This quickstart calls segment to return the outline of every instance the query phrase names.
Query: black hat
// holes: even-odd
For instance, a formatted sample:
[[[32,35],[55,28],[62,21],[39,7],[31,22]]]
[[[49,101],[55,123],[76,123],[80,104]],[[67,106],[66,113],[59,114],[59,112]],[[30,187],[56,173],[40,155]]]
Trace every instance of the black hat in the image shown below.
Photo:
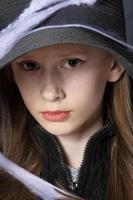
[[[128,35],[129,31],[127,26],[128,16],[127,4],[129,5],[129,0],[81,0],[33,0],[5,0],[0,2],[0,67],[4,66],[14,59],[34,49],[55,44],[64,43],[76,43],[89,44],[106,50],[114,54],[123,65],[131,77],[133,77],[133,46],[129,43],[132,35],[130,29],[130,36]],[[131,15],[131,8],[130,13]]]

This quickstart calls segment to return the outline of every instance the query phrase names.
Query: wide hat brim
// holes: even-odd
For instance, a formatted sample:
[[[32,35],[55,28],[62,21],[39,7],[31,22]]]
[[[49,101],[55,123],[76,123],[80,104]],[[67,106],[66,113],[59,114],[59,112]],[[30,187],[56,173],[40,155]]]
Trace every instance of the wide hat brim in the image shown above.
[[[133,78],[133,47],[127,44],[123,11],[122,10],[122,2],[123,1],[119,0],[119,3],[110,3],[103,0],[104,3],[100,3],[98,0],[93,6],[84,6],[86,5],[79,6],[73,5],[66,6],[67,3],[68,2],[74,2],[70,0],[68,1],[62,1],[63,7],[64,5],[67,7],[63,8],[62,7],[61,3],[51,6],[47,9],[34,13],[28,17],[27,15],[27,24],[29,23],[30,28],[27,28],[27,31],[25,33],[13,46],[0,60],[0,67],[5,66],[16,58],[35,49],[51,45],[68,43],[85,44],[91,45],[96,47],[101,48],[115,55],[125,68],[128,74]],[[15,33],[14,26],[10,26],[9,30],[7,28],[7,33],[8,33],[11,28],[12,39],[16,38],[13,33]],[[21,29],[25,25],[25,21],[21,20]],[[11,39],[7,37],[6,39],[11,43]],[[19,31],[19,23],[16,23],[18,27],[18,33]]]
[[[35,30],[28,34],[15,45],[14,47],[4,58],[0,60],[0,67],[2,67],[6,65],[18,57],[31,51],[40,48],[52,45],[69,43],[70,44],[84,44],[89,45],[103,49],[114,55],[118,60],[122,64],[129,75],[133,78],[133,50],[128,47],[126,43],[121,44],[121,42],[117,41],[111,37],[107,35],[105,37],[105,33],[99,32],[99,30],[95,30],[91,28],[87,27],[87,29],[83,27],[76,27],[72,26],[68,27],[63,27],[57,26],[59,27],[50,27],[40,28]]]

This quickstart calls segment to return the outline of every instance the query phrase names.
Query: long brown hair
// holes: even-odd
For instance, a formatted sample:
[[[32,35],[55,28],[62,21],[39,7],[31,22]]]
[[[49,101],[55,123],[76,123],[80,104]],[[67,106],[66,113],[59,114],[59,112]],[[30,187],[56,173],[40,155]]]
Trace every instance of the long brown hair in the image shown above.
[[[116,128],[116,135],[112,138],[111,153],[111,164],[110,171],[108,179],[107,196],[106,200],[132,200],[133,196],[133,186],[132,182],[133,178],[133,168],[132,170],[133,162],[133,118],[131,96],[131,86],[129,78],[125,73],[121,79],[117,82],[113,84],[108,84],[106,90],[105,94],[105,98],[107,105],[107,113],[112,117],[115,122]],[[7,66],[0,71],[0,101],[1,105],[0,110],[0,148],[7,157],[29,171],[38,176],[40,175],[42,164],[43,153],[30,132],[30,126],[32,119],[23,102],[21,96],[17,87],[13,79],[12,73],[9,66]],[[1,171],[0,174],[0,200],[35,200],[35,197],[23,186],[9,175]]]
[[[116,127],[116,136],[112,139],[111,152],[111,164],[109,178],[108,183],[107,196],[106,200],[129,200],[133,199],[133,111],[132,104],[133,106],[132,98],[132,94],[131,92],[133,88],[132,81],[127,75],[128,74],[124,73],[120,80],[115,83],[113,83],[111,87],[110,86],[107,95],[108,103],[110,104],[108,107],[108,115],[110,115],[111,114],[113,119],[114,119]]]

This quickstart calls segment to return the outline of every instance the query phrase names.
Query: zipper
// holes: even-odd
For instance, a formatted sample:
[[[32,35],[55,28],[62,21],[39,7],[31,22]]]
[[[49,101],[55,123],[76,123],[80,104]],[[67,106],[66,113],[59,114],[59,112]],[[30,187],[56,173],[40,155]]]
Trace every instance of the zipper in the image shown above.
[[[56,137],[56,136],[50,134],[49,132],[45,131],[44,130],[40,125],[39,127],[41,130],[42,131],[46,134],[47,132],[47,136],[48,134],[56,146],[58,152],[60,157],[60,162],[61,166],[65,173],[65,179],[67,183],[68,181],[69,188],[72,192],[76,192],[79,186],[79,182],[81,174],[82,168],[85,162],[87,154],[87,150],[89,146],[89,143],[91,143],[92,139],[97,137],[97,135],[98,135],[108,128],[111,127],[111,123],[107,123],[106,125],[101,128],[96,131],[95,134],[94,134],[91,136],[90,137],[87,141],[83,151],[83,157],[81,162],[80,165],[77,176],[77,181],[75,182],[73,182],[72,177],[70,170],[66,167],[63,156],[63,150],[61,145]]]
[[[80,177],[81,175],[82,168],[84,165],[87,155],[88,149],[92,140],[92,139],[96,138],[99,134],[104,132],[104,131],[110,127],[112,126],[110,125],[112,124],[108,123],[106,125],[99,129],[91,136],[90,137],[87,141],[83,151],[83,155],[82,160],[79,167],[77,178],[77,184],[76,189],[78,189]]]
[[[69,188],[72,190],[70,191],[74,191],[74,187],[75,188],[73,183],[71,174],[69,170],[66,166],[64,162],[63,151],[62,147],[57,138],[56,137],[56,136],[49,135],[55,144],[60,157],[60,163],[62,168],[65,173],[66,176],[65,177],[66,182],[68,182],[69,186]]]
[[[37,125],[42,132],[46,134],[51,138],[55,145],[59,154],[60,159],[60,163],[62,168],[65,173],[65,181],[68,182],[69,188],[72,190],[70,191],[74,191],[74,187],[75,188],[73,183],[71,174],[69,170],[65,165],[64,161],[63,150],[61,145],[56,137],[57,136],[55,136],[51,134],[45,130],[38,124]]]

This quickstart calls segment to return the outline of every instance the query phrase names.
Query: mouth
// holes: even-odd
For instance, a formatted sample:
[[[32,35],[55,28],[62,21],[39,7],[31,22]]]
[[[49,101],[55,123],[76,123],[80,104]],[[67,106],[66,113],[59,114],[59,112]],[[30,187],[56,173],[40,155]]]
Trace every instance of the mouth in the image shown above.
[[[65,120],[69,117],[70,111],[44,111],[46,112],[42,112],[42,115],[45,120],[50,121],[56,122],[60,122]]]

